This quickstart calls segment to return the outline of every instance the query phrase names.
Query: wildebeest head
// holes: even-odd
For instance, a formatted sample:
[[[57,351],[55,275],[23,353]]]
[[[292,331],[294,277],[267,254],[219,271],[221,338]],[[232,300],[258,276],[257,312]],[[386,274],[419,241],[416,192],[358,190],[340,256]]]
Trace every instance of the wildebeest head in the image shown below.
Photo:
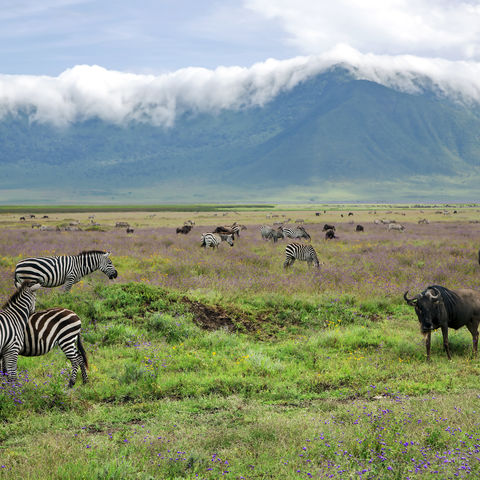
[[[441,292],[434,287],[428,287],[425,291],[409,299],[407,295],[408,291],[404,293],[404,298],[408,305],[414,306],[420,325],[421,333],[427,333],[439,327],[439,318],[442,312],[443,302]]]

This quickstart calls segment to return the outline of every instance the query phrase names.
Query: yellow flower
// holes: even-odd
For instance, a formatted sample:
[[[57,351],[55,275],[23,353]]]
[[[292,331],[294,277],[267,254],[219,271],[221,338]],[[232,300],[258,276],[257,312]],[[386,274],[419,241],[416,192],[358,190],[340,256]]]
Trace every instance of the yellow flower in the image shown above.
[[[212,355],[216,355],[216,352],[212,352]]]

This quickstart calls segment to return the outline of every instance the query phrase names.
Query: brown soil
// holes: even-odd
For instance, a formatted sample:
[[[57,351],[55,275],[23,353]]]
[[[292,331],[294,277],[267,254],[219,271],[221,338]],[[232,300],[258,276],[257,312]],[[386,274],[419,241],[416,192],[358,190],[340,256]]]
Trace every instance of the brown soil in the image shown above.
[[[260,319],[254,319],[250,318],[242,312],[238,311],[229,311],[218,305],[207,305],[201,302],[192,300],[184,296],[181,301],[187,304],[189,309],[194,315],[193,321],[201,328],[212,331],[212,330],[225,329],[229,331],[253,332],[259,328],[254,325]]]

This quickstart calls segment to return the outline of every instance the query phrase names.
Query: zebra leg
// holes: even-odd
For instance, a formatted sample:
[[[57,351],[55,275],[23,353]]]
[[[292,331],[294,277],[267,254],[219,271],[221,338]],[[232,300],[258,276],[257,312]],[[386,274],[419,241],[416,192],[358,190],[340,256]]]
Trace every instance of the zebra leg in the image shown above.
[[[292,265],[295,261],[296,260],[292,257],[290,257],[285,260],[283,267],[286,269]]]
[[[9,352],[4,354],[3,359],[4,370],[4,374],[6,373],[8,378],[6,379],[10,382],[15,382],[17,379],[17,371],[18,351],[14,352]]]
[[[88,361],[87,357],[86,352],[83,346],[80,335],[78,335],[77,343],[78,349],[80,353],[81,359],[80,365],[82,376],[83,383],[87,383],[88,377],[86,370],[88,367]]]
[[[73,387],[76,381],[77,372],[78,370],[78,366],[83,363],[83,359],[79,354],[75,345],[75,338],[70,338],[68,342],[63,342],[59,341],[58,344],[61,349],[64,353],[66,357],[70,360],[72,366],[72,370],[69,382],[69,388]]]
[[[72,287],[77,280],[75,275],[71,273],[67,275],[65,284],[64,285],[64,292],[69,292]]]
[[[69,388],[71,388],[75,385],[78,368],[80,360],[79,356],[77,355],[76,359],[71,359],[72,369],[71,378],[70,376],[69,384]]]

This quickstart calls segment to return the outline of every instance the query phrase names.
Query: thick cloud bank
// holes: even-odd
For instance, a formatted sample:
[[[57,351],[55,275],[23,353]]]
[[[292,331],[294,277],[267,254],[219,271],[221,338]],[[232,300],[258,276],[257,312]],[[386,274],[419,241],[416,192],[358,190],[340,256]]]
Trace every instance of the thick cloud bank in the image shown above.
[[[391,56],[365,55],[345,46],[340,46],[323,55],[296,58],[280,61],[271,59],[248,68],[238,67],[220,67],[214,70],[198,68],[187,68],[163,75],[140,75],[107,70],[98,66],[77,66],[64,72],[57,77],[17,75],[0,75],[0,117],[21,112],[28,114],[31,121],[46,122],[61,126],[77,121],[96,117],[109,122],[122,123],[133,121],[146,122],[161,126],[173,126],[177,116],[185,112],[216,112],[226,109],[237,109],[257,105],[262,105],[271,100],[280,92],[293,88],[299,83],[336,65],[347,68],[355,77],[373,81],[403,91],[414,93],[425,87],[433,88],[440,94],[466,102],[480,102],[480,62],[456,62],[439,59],[428,59],[410,56]]]

